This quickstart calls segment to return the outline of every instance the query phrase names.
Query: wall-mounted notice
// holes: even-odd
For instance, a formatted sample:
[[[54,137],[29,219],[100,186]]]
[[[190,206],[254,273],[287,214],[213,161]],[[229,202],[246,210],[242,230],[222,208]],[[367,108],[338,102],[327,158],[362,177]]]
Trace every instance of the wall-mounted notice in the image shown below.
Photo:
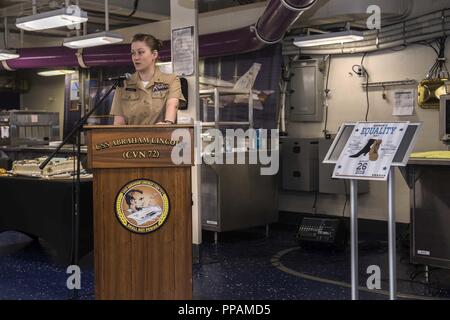
[[[371,122],[358,122],[353,129],[352,133],[338,159],[333,174],[333,178],[368,180],[387,180],[388,174],[394,157],[402,140],[408,126],[409,122],[393,122],[389,123]]]
[[[194,74],[194,36],[194,26],[188,27],[177,29],[172,30],[172,56],[173,72],[180,76],[186,76]]]
[[[414,111],[415,101],[416,101],[415,96],[416,98],[415,90],[413,89],[410,89],[406,90],[395,90],[394,93],[394,102],[393,113],[391,113],[395,116],[406,116],[413,115]]]

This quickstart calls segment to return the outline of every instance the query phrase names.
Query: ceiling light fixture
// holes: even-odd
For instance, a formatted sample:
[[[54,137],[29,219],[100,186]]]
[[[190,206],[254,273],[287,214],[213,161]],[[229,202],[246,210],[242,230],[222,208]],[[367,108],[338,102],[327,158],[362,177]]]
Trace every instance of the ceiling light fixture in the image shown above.
[[[18,51],[6,49],[0,49],[0,61],[15,59],[19,58],[21,56],[16,52]]]
[[[97,33],[86,35],[69,38],[67,38],[63,41],[63,45],[70,48],[77,49],[98,46],[113,44],[123,42],[124,40],[121,34],[115,33],[109,31],[109,1],[105,0],[105,31]]]
[[[123,37],[119,34],[105,31],[103,32],[76,37],[68,38],[64,39],[63,45],[70,48],[77,49],[105,45],[119,43],[123,41]]]
[[[72,74],[76,72],[75,70],[70,70],[62,69],[60,70],[50,70],[38,72],[38,75],[43,76],[58,76],[63,75]]]
[[[158,66],[163,73],[173,73],[173,66],[171,61],[166,61],[168,62],[156,62],[156,66]]]
[[[358,31],[348,30],[347,31],[327,33],[323,34],[303,36],[303,37],[295,37],[292,43],[298,47],[311,47],[323,45],[335,44],[339,44],[357,41],[363,40],[364,38],[363,33]]]
[[[88,21],[87,12],[82,10],[76,5],[70,5],[70,6],[60,9],[18,18],[16,20],[16,26],[21,29],[29,31],[36,31],[55,28],[66,26],[71,26],[79,24]]]

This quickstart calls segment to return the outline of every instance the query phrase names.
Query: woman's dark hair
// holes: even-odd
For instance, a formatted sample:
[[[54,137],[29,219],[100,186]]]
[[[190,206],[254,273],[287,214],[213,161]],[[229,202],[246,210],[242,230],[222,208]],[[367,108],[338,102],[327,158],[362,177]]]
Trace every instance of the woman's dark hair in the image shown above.
[[[133,37],[132,42],[138,42],[136,41],[145,42],[148,47],[153,51],[153,50],[160,51],[161,47],[162,47],[163,43],[162,41],[149,34],[135,34]]]

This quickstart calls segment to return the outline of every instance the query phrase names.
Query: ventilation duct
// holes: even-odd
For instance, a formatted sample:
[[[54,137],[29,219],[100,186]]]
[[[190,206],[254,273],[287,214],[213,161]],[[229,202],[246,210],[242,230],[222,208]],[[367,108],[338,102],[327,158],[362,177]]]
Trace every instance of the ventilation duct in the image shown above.
[[[234,30],[199,36],[199,55],[203,58],[236,54],[254,51],[262,48],[267,45],[279,42],[288,28],[292,25],[303,12],[313,6],[317,0],[271,0],[255,26],[251,26]],[[128,65],[132,64],[129,44],[123,44],[89,48],[79,51],[63,47],[31,48],[19,49],[21,57],[17,59],[2,62],[3,69],[10,70],[37,68],[66,67],[95,67]],[[166,41],[159,53],[161,61],[167,61],[171,59],[170,46],[170,41]]]

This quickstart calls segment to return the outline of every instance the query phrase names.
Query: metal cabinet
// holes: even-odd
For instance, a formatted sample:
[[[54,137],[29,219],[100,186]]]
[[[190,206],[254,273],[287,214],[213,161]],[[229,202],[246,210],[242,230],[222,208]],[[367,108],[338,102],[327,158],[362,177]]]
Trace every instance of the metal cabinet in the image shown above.
[[[428,265],[450,269],[450,234],[448,230],[450,229],[450,197],[448,196],[450,185],[450,160],[439,160],[425,159],[421,160],[415,159],[411,159],[408,164],[406,170],[407,182],[411,189],[411,235],[410,239],[411,261],[413,263]]]
[[[203,164],[201,167],[201,191],[202,195],[201,199],[202,223],[203,229],[216,232],[229,231],[270,224],[278,221],[278,197],[276,180],[277,176],[261,175],[260,172],[261,165],[257,164],[226,164],[222,165],[218,164],[211,165]]]
[[[318,139],[312,139],[290,138],[280,138],[282,154],[282,187],[285,190],[300,191],[316,191],[318,188]]]

